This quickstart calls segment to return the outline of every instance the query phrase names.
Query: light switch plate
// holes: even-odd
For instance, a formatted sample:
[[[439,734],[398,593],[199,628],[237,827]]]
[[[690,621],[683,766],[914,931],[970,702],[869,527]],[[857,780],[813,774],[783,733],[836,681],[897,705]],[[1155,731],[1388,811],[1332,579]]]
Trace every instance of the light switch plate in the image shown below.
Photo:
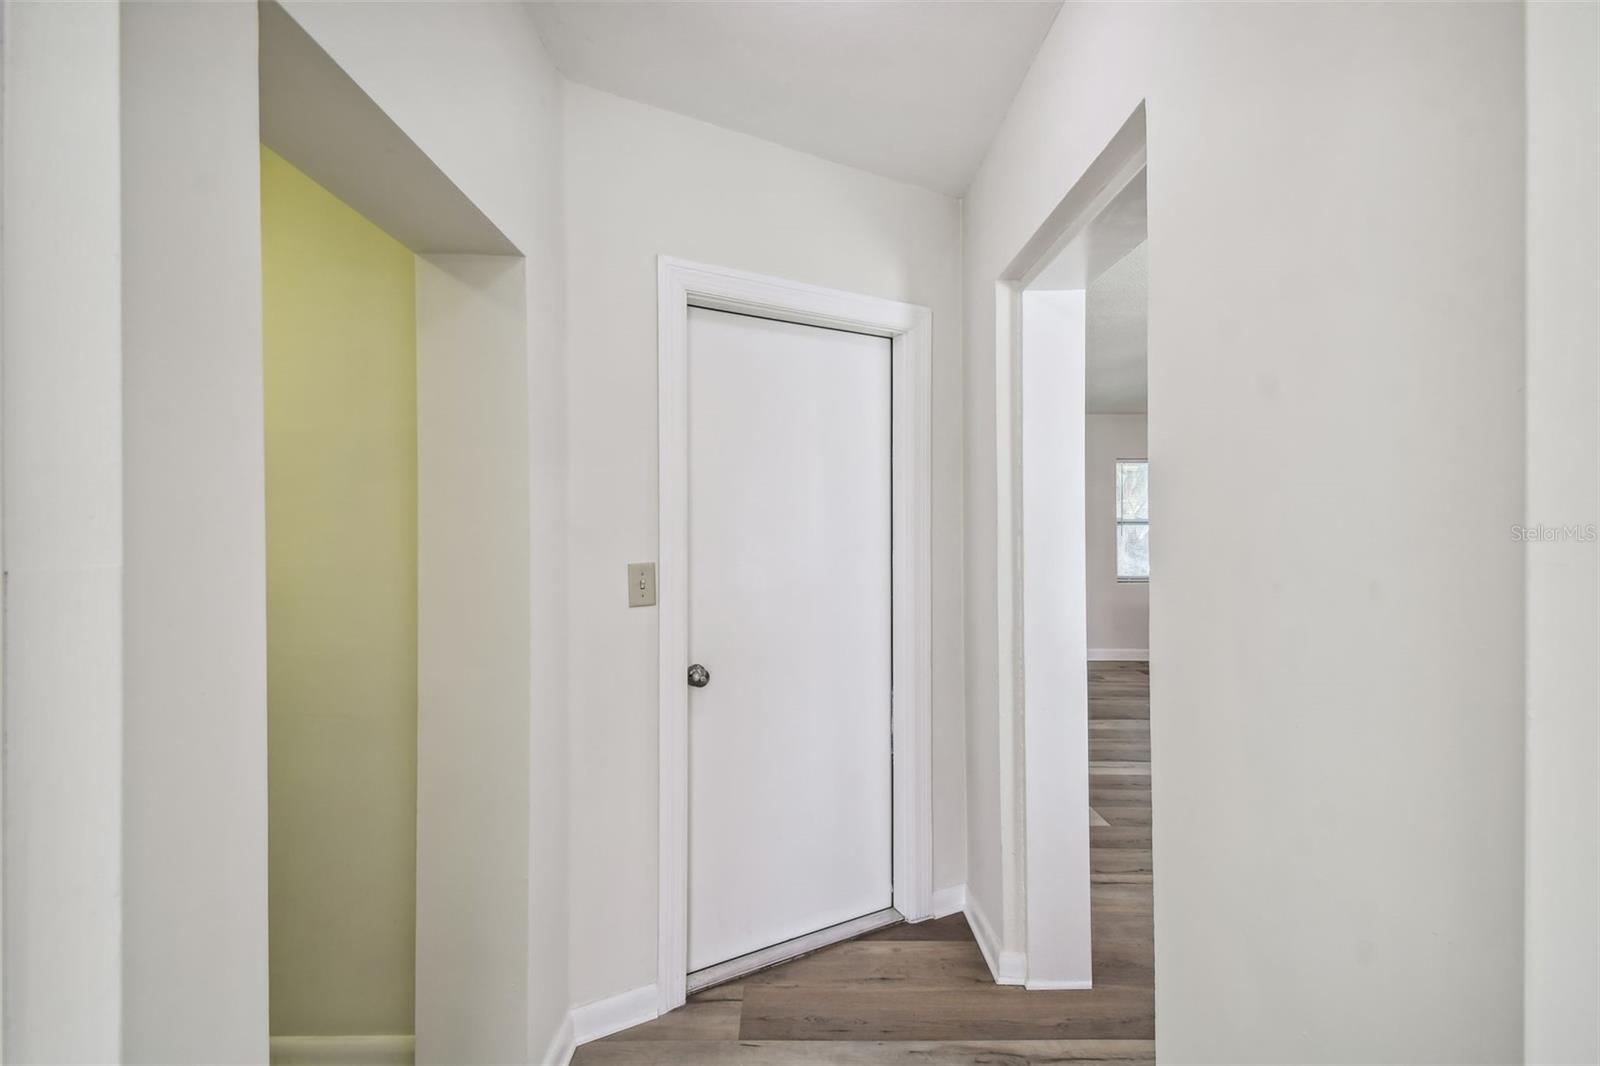
[[[656,572],[654,563],[634,563],[627,566],[628,582],[628,603],[630,607],[652,606],[656,604]]]

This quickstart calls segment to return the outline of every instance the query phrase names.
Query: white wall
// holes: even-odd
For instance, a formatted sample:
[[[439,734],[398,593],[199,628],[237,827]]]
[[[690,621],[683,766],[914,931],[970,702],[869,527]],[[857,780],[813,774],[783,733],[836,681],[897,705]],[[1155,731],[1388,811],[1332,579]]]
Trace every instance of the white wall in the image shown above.
[[[1023,556],[1023,734],[1027,739],[1023,769],[1025,799],[1024,887],[1027,984],[1031,987],[1089,987],[1092,977],[1088,775],[1088,696],[1085,573],[1085,498],[1080,490],[1085,463],[1086,293],[1082,290],[1024,292],[1021,296],[1022,328],[1021,376],[1022,520],[1024,542],[1036,548]]]
[[[123,579],[120,208],[118,125],[119,9],[113,5],[6,4],[4,10],[3,340],[4,357],[5,726],[4,1045],[9,1062],[113,1062],[120,1058],[121,970],[122,597]]]
[[[1166,654],[1154,677],[1161,1055],[1176,1060],[1514,1060],[1522,1050],[1522,666],[1522,553],[1506,533],[1522,516],[1522,13],[1513,5],[1066,7],[1046,43],[965,205],[927,193],[577,87],[566,94],[521,10],[509,4],[293,4],[295,15],[527,254],[531,647],[528,1050],[538,1058],[567,1009],[570,883],[573,999],[591,999],[651,981],[654,937],[654,612],[620,608],[622,563],[654,556],[654,254],[665,252],[928,304],[936,312],[935,599],[936,879],[998,903],[993,278],[1141,98],[1151,114],[1151,383],[1156,514],[1183,536],[1159,540],[1151,625]],[[129,175],[129,246],[150,263],[171,249],[148,225],[163,160],[143,155],[142,108],[181,88],[221,95],[192,117],[207,125],[240,107],[238,71],[213,69],[244,40],[228,15],[216,56],[178,50],[172,71],[148,71],[119,130],[119,15],[110,5],[5,5],[4,528],[7,576],[5,965],[6,1055],[17,1061],[110,1061],[120,1057],[123,558],[122,189]],[[1593,602],[1555,600],[1568,565],[1529,547],[1530,856],[1536,882],[1572,890],[1529,898],[1529,1056],[1559,1059],[1593,1034],[1567,1021],[1592,959],[1573,951],[1593,858],[1553,849],[1594,788],[1590,738],[1593,677],[1562,671],[1565,642],[1593,650]],[[1564,127],[1593,134],[1561,79],[1591,86],[1594,60],[1566,11],[1532,19],[1528,456],[1537,464],[1572,426],[1593,428],[1593,362],[1594,323],[1565,292],[1592,292],[1560,212],[1594,206]],[[202,313],[196,334],[134,318],[127,441],[137,472],[176,443],[152,425],[162,373],[184,394],[202,346],[243,344],[243,328]],[[227,981],[206,986],[189,967],[254,957],[250,922],[238,941],[185,939],[162,977],[201,994],[186,1017],[228,1018],[225,1055],[260,1058]],[[172,911],[136,891],[128,897],[128,966],[139,969]],[[242,903],[220,899],[254,858],[244,849],[184,888],[211,919]],[[1527,521],[1571,494],[1593,467],[1551,467],[1555,481],[1530,480]],[[206,189],[176,216],[242,239],[220,205],[239,190]],[[1215,503],[1270,484],[1274,520],[1243,528]],[[165,566],[158,514],[130,515],[129,555]],[[128,1033],[142,1034],[172,989],[130,989]],[[216,465],[187,468],[204,484],[243,463],[241,426]],[[162,713],[193,726],[206,692],[186,687]],[[219,529],[198,556],[225,581],[234,566]],[[207,291],[242,294],[248,265],[232,259]],[[168,802],[154,792],[135,805],[129,840]],[[134,618],[145,605],[155,572],[127,578]],[[243,386],[237,365],[201,369],[207,384]],[[249,648],[217,639],[216,650],[248,673]],[[248,507],[249,474],[214,501]],[[567,311],[575,317],[570,378],[561,349]],[[575,725],[566,727],[569,622]],[[173,679],[150,676],[128,691],[157,695]],[[196,1047],[175,1033],[160,1053],[186,1057]],[[562,138],[572,215],[562,223]],[[185,485],[175,513],[190,514],[200,490]],[[141,300],[163,298],[159,284],[135,277]],[[150,771],[131,740],[130,781]],[[208,781],[215,770],[184,759],[181,772]],[[1431,473],[1396,491],[1392,471]],[[965,240],[965,312],[955,269]]]
[[[525,279],[522,259],[486,256],[441,256],[417,258],[418,623],[416,1060],[420,1063],[509,1063],[529,1059],[519,1000],[528,995],[526,882],[530,842],[527,794],[530,683],[524,657],[529,637],[528,524]]]
[[[1600,570],[1595,542],[1570,541],[1527,543],[1527,765],[1526,1062],[1540,1064],[1600,1061],[1600,879],[1597,875],[1600,735],[1597,731]],[[1527,525],[1559,526],[1600,523],[1600,438],[1598,434],[1600,337],[1594,294],[1600,291],[1600,193],[1596,187],[1600,132],[1600,10],[1594,4],[1526,4],[1528,81]]]
[[[125,6],[122,19],[123,405],[124,623],[124,1061],[159,1063],[260,1062],[266,1055],[267,1014],[265,612],[260,214],[255,12],[249,5],[145,3]]]
[[[1067,5],[1051,30],[966,201],[966,437],[970,887],[992,909],[999,896],[995,617],[994,281],[1142,98],[1148,103],[1152,509],[1167,532],[1156,543],[1151,609],[1155,837],[1159,1055],[1169,1061],[1514,1061],[1521,1051],[1522,641],[1521,554],[1507,534],[1522,505],[1522,25],[1516,5]],[[1266,503],[1260,523],[1238,522],[1237,501]]]
[[[570,361],[568,394],[572,469],[570,567],[572,647],[572,937],[574,1002],[582,1003],[654,983],[657,912],[657,611],[626,607],[625,564],[657,557],[656,354],[656,255],[665,254],[926,305],[933,310],[933,715],[935,888],[961,883],[964,875],[960,558],[959,202],[577,85],[567,86],[566,108]]]
[[[1088,646],[1091,657],[1110,657],[1117,652],[1149,652],[1149,583],[1118,581],[1116,567],[1116,508],[1115,465],[1118,459],[1146,458],[1146,414],[1096,414],[1087,414],[1085,452]]]
[[[568,1010],[567,585],[566,437],[564,340],[565,288],[562,215],[560,79],[521,6],[491,2],[342,4],[295,1],[284,6],[346,71],[518,247],[526,257],[529,506],[530,656],[528,911],[528,1005],[525,1021],[528,1057],[539,1061],[560,1031]]]
[[[5,531],[7,555],[6,1056],[19,1061],[262,1061],[266,1054],[260,345],[254,5],[139,6],[121,30],[117,5],[6,5]],[[560,192],[560,81],[521,8],[493,3],[294,5],[296,17],[526,254],[529,621],[528,815],[526,1001],[511,1008],[527,1059],[541,1059],[567,1017],[564,297]],[[127,645],[128,794],[123,798],[123,642]],[[123,287],[133,309],[123,335]],[[122,499],[130,499],[125,547]]]

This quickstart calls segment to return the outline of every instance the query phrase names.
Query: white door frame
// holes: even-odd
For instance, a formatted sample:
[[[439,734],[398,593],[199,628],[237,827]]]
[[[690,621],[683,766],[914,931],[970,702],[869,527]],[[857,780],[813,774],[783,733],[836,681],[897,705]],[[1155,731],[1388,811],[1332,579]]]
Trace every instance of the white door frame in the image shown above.
[[[1039,990],[1092,987],[1088,807],[1087,700],[1083,520],[1083,289],[1095,260],[1129,238],[1104,222],[1130,194],[1142,201],[1147,157],[1145,110],[1142,102],[1019,251],[996,282],[996,553],[1002,912],[998,929],[980,930],[995,981]],[[1028,292],[1047,266],[1066,262],[1085,277],[1077,292]]]
[[[931,521],[931,312],[923,307],[662,256],[658,259],[659,607],[659,844],[658,1009],[662,1014],[685,1003],[687,968],[688,824],[688,477],[687,311],[690,305],[885,336],[892,344],[892,583],[893,903],[908,922],[926,919],[931,909]]]

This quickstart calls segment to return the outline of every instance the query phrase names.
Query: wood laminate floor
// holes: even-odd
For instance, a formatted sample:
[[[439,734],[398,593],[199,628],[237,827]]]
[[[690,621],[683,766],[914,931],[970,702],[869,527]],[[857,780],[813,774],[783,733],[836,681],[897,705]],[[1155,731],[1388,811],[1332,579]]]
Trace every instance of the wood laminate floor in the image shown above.
[[[894,926],[691,996],[685,1006],[655,1020],[578,1048],[573,1066],[876,1066],[950,1066],[1069,1063],[1154,1063],[1154,1010],[1148,664],[1129,662],[1090,662],[1090,775],[1094,988],[1086,991],[1032,991],[995,985],[963,915],[918,924]]]

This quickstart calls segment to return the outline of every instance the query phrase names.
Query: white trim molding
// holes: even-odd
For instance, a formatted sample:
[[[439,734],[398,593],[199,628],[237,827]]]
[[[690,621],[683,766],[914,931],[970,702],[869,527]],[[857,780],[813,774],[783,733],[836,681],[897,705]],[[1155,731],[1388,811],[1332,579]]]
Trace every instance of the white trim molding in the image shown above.
[[[576,1045],[581,1045],[653,1019],[658,1015],[657,1006],[659,997],[656,985],[648,985],[573,1008],[570,1014],[573,1040]]]
[[[1025,984],[1026,956],[1020,952],[1003,950],[994,929],[977,901],[969,897],[966,901],[964,912],[982,954],[996,984],[1007,985],[1021,985]]]
[[[960,884],[935,890],[931,896],[929,913],[927,917],[931,919],[942,918],[952,914],[964,912],[966,905],[966,884]]]
[[[1091,661],[1149,661],[1150,656],[1148,648],[1115,648],[1103,649],[1089,648],[1087,658]]]
[[[658,261],[658,395],[660,544],[658,554],[660,769],[659,844],[658,1013],[676,1008],[686,999],[688,871],[688,696],[682,674],[688,662],[688,478],[687,313],[690,306],[741,312],[791,322],[848,329],[890,338],[892,349],[893,615],[892,716],[893,754],[893,905],[909,921],[920,921],[930,914],[932,889],[931,659],[931,312],[924,307],[662,256]]]
[[[572,1015],[570,1011],[563,1018],[561,1024],[551,1038],[544,1055],[539,1061],[540,1066],[568,1066],[576,1050]]]
[[[273,1066],[410,1066],[414,1061],[414,1037],[409,1034],[390,1035],[270,1036],[270,1061]]]
[[[1141,240],[1127,222],[1136,215],[1142,223],[1147,153],[1145,109],[1142,101],[995,280],[995,376],[996,540],[1000,878],[994,923],[968,899],[967,913],[997,981],[1038,987],[1083,987],[1092,977],[1092,928],[1088,822],[1087,676],[1083,660],[1096,657],[1087,646],[1082,530],[1083,296],[1095,264]],[[1048,284],[1034,287],[1049,268]]]

